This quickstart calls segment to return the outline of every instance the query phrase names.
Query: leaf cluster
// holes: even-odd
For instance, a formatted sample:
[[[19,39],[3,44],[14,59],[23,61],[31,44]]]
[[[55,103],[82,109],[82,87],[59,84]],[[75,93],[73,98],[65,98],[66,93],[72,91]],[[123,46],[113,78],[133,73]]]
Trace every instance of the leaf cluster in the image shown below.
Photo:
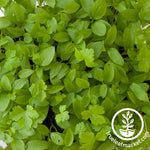
[[[145,120],[145,130],[150,131],[150,104],[149,99],[150,69],[150,27],[145,25],[150,24],[150,0],[44,0],[0,0],[0,8],[5,10],[4,13],[5,17],[0,17],[0,139],[8,144],[7,150],[75,150],[79,149],[84,150],[114,150],[116,146],[112,142],[107,139],[106,132],[111,131],[111,120],[113,116],[119,109],[127,107],[133,108],[142,113]],[[150,147],[150,140],[145,140],[141,146],[145,149]],[[119,150],[126,150],[123,148],[119,147]],[[140,150],[136,146],[135,149]]]

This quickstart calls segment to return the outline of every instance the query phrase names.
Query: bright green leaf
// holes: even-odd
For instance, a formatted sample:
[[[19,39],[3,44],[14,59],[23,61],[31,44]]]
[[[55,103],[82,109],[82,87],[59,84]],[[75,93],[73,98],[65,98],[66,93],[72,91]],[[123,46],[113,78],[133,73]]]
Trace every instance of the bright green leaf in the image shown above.
[[[92,8],[92,15],[93,19],[96,19],[97,20],[101,18],[105,15],[107,7],[106,1],[104,0],[96,0],[93,5]]]
[[[65,32],[59,32],[55,34],[53,38],[54,40],[58,42],[63,42],[61,43],[69,41],[69,37],[67,33]]]
[[[69,128],[68,128],[66,133],[65,136],[64,142],[66,146],[71,146],[73,142],[74,138],[72,130]]]
[[[104,36],[106,32],[106,28],[105,24],[101,21],[100,20],[93,23],[95,24],[92,24],[92,30],[95,35],[100,36]]]
[[[104,84],[100,86],[100,94],[103,99],[106,95],[107,93],[107,86],[108,85]]]
[[[96,140],[101,141],[105,141],[107,137],[105,128],[101,129],[96,135]]]
[[[115,25],[113,25],[108,31],[107,36],[105,40],[105,45],[112,45],[115,40],[116,40],[117,34],[117,29]]]
[[[133,92],[138,99],[145,102],[149,102],[149,99],[147,94],[141,87],[141,86],[135,83],[132,83],[130,86],[131,91]]]
[[[70,14],[75,13],[80,7],[80,5],[78,3],[74,2],[73,3],[69,3],[69,4],[65,6],[64,11],[65,13]]]
[[[48,142],[47,141],[37,140],[30,140],[32,141],[28,141],[27,146],[27,150],[43,150],[48,148]]]
[[[111,82],[113,81],[115,73],[114,75],[115,71],[114,70],[114,64],[112,63],[107,63],[106,65],[105,63],[104,70],[104,80],[106,83]]]
[[[83,88],[88,88],[89,86],[89,82],[87,80],[79,78],[76,78],[76,83],[78,87]]]
[[[17,3],[13,2],[12,1],[9,7],[7,7],[7,8],[4,14],[5,14],[6,18],[15,23],[19,24],[23,22],[24,22],[26,15],[25,17],[26,13],[26,9],[21,5]]]
[[[80,142],[82,145],[81,144],[81,149],[86,150],[92,150],[94,146],[95,140],[95,136],[93,132],[84,132],[81,136]]]
[[[54,57],[55,53],[55,49],[52,45],[51,47],[49,47],[45,49],[44,49],[40,52],[40,56],[39,61],[41,66],[45,66],[49,65],[52,61]]]
[[[8,19],[4,18],[1,17],[0,20],[0,29],[3,29],[8,27],[12,24]]]
[[[84,10],[85,11],[90,14],[91,12],[92,7],[93,3],[93,0],[80,0],[82,6]]]
[[[57,145],[64,145],[64,143],[63,139],[61,135],[58,134],[60,133],[54,132],[52,133],[51,134],[51,138],[53,142]]]
[[[110,48],[108,51],[108,54],[111,60],[115,63],[122,66],[123,64],[124,66],[124,60],[121,55],[118,51],[118,50],[114,48]]]
[[[47,5],[53,8],[55,7],[56,1],[57,0],[46,0],[44,1],[48,4]]]
[[[2,112],[8,107],[10,99],[9,98],[7,94],[0,94],[0,112]]]
[[[1,79],[1,85],[3,89],[7,91],[11,91],[11,83],[8,77],[4,75]]]
[[[20,78],[27,78],[31,75],[33,74],[31,73],[35,72],[31,69],[24,69],[22,70],[18,73]]]
[[[15,140],[11,143],[12,149],[13,150],[25,150],[25,146],[23,141],[21,140]]]
[[[121,12],[121,13],[124,18],[131,21],[136,21],[140,18],[138,18],[138,13],[139,13],[138,9],[127,9]]]
[[[27,80],[25,79],[17,79],[19,80],[15,80],[13,86],[13,90],[21,89],[27,82]]]

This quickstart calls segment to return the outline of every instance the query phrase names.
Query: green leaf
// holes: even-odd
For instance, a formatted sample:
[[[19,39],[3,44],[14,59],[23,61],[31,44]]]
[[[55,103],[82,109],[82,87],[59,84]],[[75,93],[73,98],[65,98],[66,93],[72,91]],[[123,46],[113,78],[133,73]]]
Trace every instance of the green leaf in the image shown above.
[[[85,12],[86,12],[90,14],[91,12],[92,7],[93,3],[93,0],[80,0],[82,6]]]
[[[141,106],[142,102],[143,101],[138,100],[138,99],[133,92],[129,91],[127,93],[129,98],[133,104],[137,106]]]
[[[63,122],[68,120],[69,118],[69,112],[68,111],[64,111],[62,112],[58,114],[57,114],[55,118],[57,123]]]
[[[102,84],[100,87],[100,94],[102,98],[106,98],[105,97],[107,93],[107,85],[106,84]]]
[[[24,69],[22,70],[18,73],[18,74],[20,78],[27,78],[31,75],[32,75],[34,71],[31,69]]]
[[[82,111],[81,116],[82,114],[82,119],[87,120],[90,118],[91,114],[92,113],[88,110],[84,111]]]
[[[128,49],[132,49],[134,45],[135,41],[135,39],[132,29],[131,29],[128,27],[126,27],[123,33],[123,44],[126,50]]]
[[[117,64],[122,66],[123,64],[124,66],[124,60],[121,55],[118,51],[118,50],[114,48],[111,48],[107,51],[110,58],[113,62]]]
[[[40,134],[47,136],[49,135],[50,131],[46,125],[41,125],[43,124],[39,125],[38,125],[37,129]]]
[[[88,88],[90,85],[88,81],[84,79],[78,78],[76,78],[76,83],[78,87],[83,88]]]
[[[109,140],[105,142],[100,145],[97,149],[98,150],[115,150],[113,149],[117,146]]]
[[[55,49],[52,45],[51,47],[49,47],[45,49],[44,49],[40,52],[40,56],[39,61],[41,66],[45,66],[49,65],[52,61],[54,57],[55,53]]]
[[[148,115],[150,115],[150,106],[142,106],[142,112],[143,112]]]
[[[13,111],[11,113],[9,117],[13,120],[16,121],[17,126],[22,127],[20,128],[28,129],[28,131],[31,127],[33,123],[33,120],[38,118],[39,116],[39,115],[35,109],[33,109],[33,107],[29,105],[26,106],[26,110],[25,110],[21,107],[19,105],[14,107],[13,106]]]
[[[105,141],[107,137],[105,128],[102,128],[96,135],[96,140],[99,141]]]
[[[0,112],[6,111],[4,110],[8,107],[10,99],[9,98],[7,94],[0,94]]]
[[[12,28],[14,27],[9,27],[7,28],[8,32],[13,36],[11,37],[17,38],[21,36],[23,36],[24,32],[24,30],[19,28],[20,27]]]
[[[8,4],[9,0],[0,0],[0,7],[4,7]]]
[[[100,20],[95,22],[92,24],[92,30],[95,35],[100,36],[104,36],[106,33],[106,28],[105,24],[101,21]]]
[[[82,110],[79,98],[78,97],[74,99],[73,104],[73,111],[74,113],[77,117],[78,118],[80,119],[82,117],[81,114],[81,110]]]
[[[51,79],[55,77],[59,74],[61,70],[63,65],[61,64],[63,63],[57,62],[53,63],[53,65],[51,67],[50,73],[50,77]]]
[[[52,94],[57,93],[63,89],[65,87],[61,85],[55,85],[57,86],[53,86],[48,89],[47,89],[49,94]]]
[[[112,82],[114,78],[114,72],[115,74],[114,68],[114,64],[112,63],[107,63],[106,65],[105,63],[104,70],[104,81],[107,83]]]
[[[94,67],[95,66],[94,59],[94,50],[92,49],[85,48],[83,49],[80,51],[79,52],[76,48],[75,51],[75,56],[78,61],[80,61],[84,60],[86,64],[86,66],[90,67]]]
[[[112,112],[113,107],[114,109],[114,105],[113,101],[114,103],[114,97],[113,96],[115,95],[112,95],[115,93],[113,93],[111,96],[110,94],[110,96],[105,98],[103,102],[102,101],[102,105],[107,113],[106,116],[110,116]],[[108,98],[111,97],[113,97],[113,98],[112,99]],[[109,105],[108,106],[108,104],[109,104]],[[108,114],[108,112],[109,112],[109,113]]]
[[[83,107],[87,107],[89,105],[91,98],[90,92],[88,92],[85,94],[84,95],[81,100],[80,103],[82,108]]]
[[[21,89],[27,82],[27,80],[25,79],[17,79],[19,80],[15,80],[15,82],[13,84],[13,90]]]
[[[3,89],[7,91],[11,91],[11,83],[8,77],[4,75],[3,77],[2,75],[1,81],[1,85]]]
[[[81,135],[80,142],[82,145],[81,144],[81,149],[86,150],[92,150],[94,146],[95,140],[95,136],[93,132],[85,132]]]
[[[114,44],[112,43],[116,40],[117,34],[117,29],[115,25],[113,25],[108,31],[107,36],[105,40],[105,45],[109,45],[107,46]]]
[[[87,46],[89,49],[93,49],[94,51],[94,55],[95,59],[99,58],[99,57],[102,52],[102,48],[104,44],[103,40],[101,43],[101,41],[99,42],[92,42],[87,45]]]
[[[78,3],[74,2],[70,3],[69,4],[65,6],[64,11],[65,13],[70,14],[75,13],[80,7],[80,5]]]
[[[93,71],[93,76],[96,80],[101,81],[105,80],[104,79],[104,71],[103,70],[98,68],[94,68]]]
[[[121,14],[124,18],[130,21],[136,21],[140,18],[138,16],[139,10],[137,9],[127,9],[123,11],[122,10]]]
[[[19,24],[23,22],[24,22],[26,15],[26,10],[23,6],[18,4],[19,3],[11,2],[10,6],[8,7],[7,8],[5,12],[5,14],[6,18],[7,18],[14,23]]]
[[[68,128],[66,133],[65,136],[64,142],[67,147],[68,145],[68,147],[72,145],[73,143],[74,138],[72,130],[69,128]]]
[[[32,141],[28,141],[27,146],[27,150],[43,150],[48,148],[48,142],[47,141],[37,140],[30,140]]]
[[[24,35],[24,40],[27,44],[28,43],[32,42],[32,36],[31,38],[30,34],[26,33]]]
[[[98,105],[94,105],[96,106],[91,106],[89,110],[90,110],[91,114],[99,115],[100,114],[104,114],[105,112],[103,107]]]
[[[56,6],[63,9],[66,5],[72,2],[74,2],[74,0],[68,0],[70,1],[66,0],[61,1],[63,0],[56,0]]]
[[[75,56],[78,61],[82,61],[83,60],[83,56],[82,56],[81,52],[76,49],[75,50]]]
[[[12,24],[11,21],[8,20],[8,19],[0,17],[0,30],[8,27]]]
[[[23,141],[21,140],[15,140],[11,143],[12,149],[13,150],[25,150],[25,146]]]
[[[55,41],[63,43],[64,42],[65,42],[69,41],[69,37],[67,33],[65,32],[59,32],[55,34],[53,38]]]
[[[13,110],[10,115],[10,118],[16,121],[18,121],[24,114],[24,109],[22,107],[18,106],[17,106],[13,108]]]
[[[75,134],[82,134],[86,129],[85,124],[83,122],[79,122],[81,123],[76,124],[75,129]]]
[[[91,12],[93,19],[99,20],[98,19],[102,18],[105,14],[106,13],[107,5],[105,0],[96,0],[93,5],[92,8],[92,14]]]
[[[97,126],[97,125],[101,125],[105,123],[106,121],[104,117],[105,116],[99,115],[92,115],[91,118],[91,123]]]
[[[60,56],[62,60],[68,60],[72,55],[74,51],[74,44],[72,42],[69,42],[65,43],[60,45],[62,46],[59,46],[63,48],[62,49],[60,48]],[[58,51],[58,53],[59,53],[59,52]]]
[[[65,111],[66,109],[66,105],[60,105],[59,110],[61,113]]]
[[[28,104],[29,100],[31,97],[29,90],[25,89],[19,89],[17,90],[16,91],[16,96],[15,94],[16,98],[15,101],[17,104],[24,105]]]
[[[128,83],[129,80],[127,75],[125,69],[120,66],[116,65],[115,68],[115,77],[119,82],[119,80],[124,83]]]
[[[139,15],[140,19],[145,19],[143,20],[149,21],[150,20],[150,16],[149,15],[150,11],[149,8],[147,8],[143,9],[145,8],[141,9],[141,11]]]
[[[141,86],[135,83],[133,83],[130,85],[130,89],[135,95],[138,99],[145,102],[149,102],[149,99],[147,94],[141,87]]]
[[[62,136],[58,133],[56,132],[52,132],[54,133],[51,133],[51,138],[53,142],[57,145],[64,145],[64,142]]]
[[[8,43],[8,39],[7,38],[3,38],[1,39],[0,40],[0,46],[4,45]]]
[[[139,54],[137,55],[137,59],[139,62],[138,67],[141,71],[148,72],[150,68],[150,62],[149,57],[150,59],[150,53],[149,49],[145,46],[144,46],[139,50]]]
[[[45,0],[46,4],[51,7],[54,8],[56,4],[56,0]]]

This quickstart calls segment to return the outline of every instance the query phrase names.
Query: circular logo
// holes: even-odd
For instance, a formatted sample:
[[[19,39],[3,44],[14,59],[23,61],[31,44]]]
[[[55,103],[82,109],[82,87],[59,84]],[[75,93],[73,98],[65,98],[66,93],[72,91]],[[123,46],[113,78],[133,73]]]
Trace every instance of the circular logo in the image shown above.
[[[133,140],[137,138],[142,132],[144,127],[144,122],[142,117],[140,113],[134,109],[130,108],[126,108],[122,109],[115,113],[115,115],[113,116],[111,124],[113,132],[118,138],[126,141]]]

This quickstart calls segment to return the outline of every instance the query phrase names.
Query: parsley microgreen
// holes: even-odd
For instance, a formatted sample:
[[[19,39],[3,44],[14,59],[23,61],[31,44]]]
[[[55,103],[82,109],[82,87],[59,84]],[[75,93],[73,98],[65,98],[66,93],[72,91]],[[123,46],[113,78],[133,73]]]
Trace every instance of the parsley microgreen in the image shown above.
[[[145,123],[145,130],[150,130],[150,104],[149,100],[150,60],[150,29],[149,25],[150,21],[150,0],[44,0],[0,0],[0,5],[1,11],[4,11],[4,17],[0,17],[0,139],[9,145],[5,150],[75,150],[79,149],[84,150],[113,150],[117,147],[111,141],[107,139],[106,132],[111,130],[111,123],[112,115],[121,108],[132,107],[138,110],[143,116]],[[148,149],[150,146],[149,138],[140,145],[144,149]],[[139,150],[139,146],[134,149]],[[119,150],[126,150],[124,148]]]

